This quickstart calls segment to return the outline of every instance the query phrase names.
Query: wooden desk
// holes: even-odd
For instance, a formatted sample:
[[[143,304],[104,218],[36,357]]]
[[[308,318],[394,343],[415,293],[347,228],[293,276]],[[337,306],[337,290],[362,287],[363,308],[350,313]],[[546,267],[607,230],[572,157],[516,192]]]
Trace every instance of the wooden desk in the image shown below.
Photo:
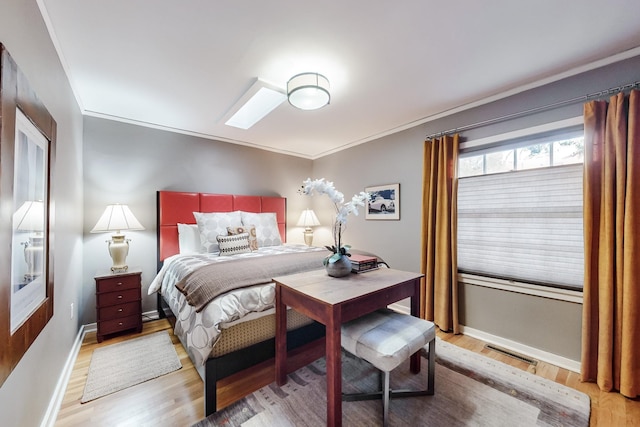
[[[327,426],[342,426],[341,334],[341,324],[411,296],[411,315],[418,316],[419,309],[419,290],[421,274],[382,268],[377,270],[360,274],[351,274],[342,278],[330,278],[324,270],[319,270],[274,278],[276,293],[276,380],[279,386],[286,383],[287,364],[286,337],[286,307],[288,306],[325,325],[326,329],[327,401]],[[416,352],[411,358],[411,371],[417,374],[420,370],[420,356]]]

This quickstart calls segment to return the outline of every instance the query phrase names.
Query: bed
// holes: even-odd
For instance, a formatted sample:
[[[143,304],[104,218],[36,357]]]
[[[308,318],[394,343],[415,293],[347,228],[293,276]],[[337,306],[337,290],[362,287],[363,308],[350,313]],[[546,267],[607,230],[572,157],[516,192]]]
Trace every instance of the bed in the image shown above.
[[[162,318],[168,318],[204,382],[205,414],[209,415],[217,410],[217,381],[274,357],[275,341],[274,286],[270,279],[283,271],[322,268],[322,258],[327,255],[324,249],[286,243],[286,198],[276,197],[160,191],[157,196],[158,273],[150,285],[149,294],[157,293],[158,311]],[[288,349],[292,350],[324,336],[324,326],[290,309],[288,316]],[[195,293],[203,281],[216,281],[216,292]],[[240,283],[240,288],[235,289],[226,282]],[[251,237],[250,250],[246,252],[246,243]],[[256,285],[246,280],[257,280]],[[230,237],[221,237],[234,231]],[[238,214],[241,226],[237,226]],[[254,229],[246,230],[252,224]],[[205,240],[200,240],[204,232]]]

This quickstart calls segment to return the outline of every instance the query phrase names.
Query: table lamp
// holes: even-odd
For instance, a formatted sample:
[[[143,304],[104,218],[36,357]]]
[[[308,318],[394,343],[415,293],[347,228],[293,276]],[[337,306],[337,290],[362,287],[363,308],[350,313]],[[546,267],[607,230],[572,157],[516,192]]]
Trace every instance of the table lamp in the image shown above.
[[[22,243],[24,246],[24,255],[28,268],[24,276],[26,282],[30,282],[43,273],[43,234],[45,222],[44,217],[44,203],[41,201],[26,201],[14,214],[13,218],[15,230],[22,231],[33,232],[34,234],[30,235],[28,241]]]
[[[316,215],[313,210],[309,209],[305,209],[301,214],[297,226],[301,227],[305,227],[304,233],[304,240],[306,245],[310,246],[312,245],[313,237],[313,232],[312,227],[321,225]]]
[[[114,272],[127,270],[126,259],[129,249],[129,243],[130,239],[126,239],[122,231],[129,230],[144,230],[144,228],[135,217],[127,205],[116,204],[112,205],[108,205],[91,232],[92,233],[107,232],[114,232],[111,240],[107,240],[109,253],[113,261],[111,269]]]

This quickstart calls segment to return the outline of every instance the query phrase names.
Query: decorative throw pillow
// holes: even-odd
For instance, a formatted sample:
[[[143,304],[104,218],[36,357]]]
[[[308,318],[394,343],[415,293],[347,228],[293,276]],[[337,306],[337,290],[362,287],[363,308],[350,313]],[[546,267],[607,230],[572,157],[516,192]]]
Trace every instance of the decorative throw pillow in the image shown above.
[[[282,241],[280,236],[275,213],[253,213],[241,211],[242,223],[244,226],[255,225],[256,231],[257,243],[259,247],[276,246],[282,245]]]
[[[203,213],[195,212],[193,213],[197,223],[201,242],[204,252],[216,252],[220,249],[216,237],[219,235],[227,235],[227,227],[242,226],[240,211],[233,211],[235,212],[217,213]]]
[[[191,254],[203,252],[203,249],[197,224],[186,224],[178,223],[179,249],[179,254]]]
[[[217,240],[219,247],[219,256],[225,256],[243,253],[251,252],[249,244],[249,233],[242,233],[240,234],[227,236],[223,235],[218,235]]]
[[[237,235],[243,233],[248,233],[249,243],[250,247],[252,251],[258,250],[259,246],[258,245],[256,234],[256,229],[254,225],[249,225],[247,226],[231,227],[227,227],[227,231],[229,235]]]

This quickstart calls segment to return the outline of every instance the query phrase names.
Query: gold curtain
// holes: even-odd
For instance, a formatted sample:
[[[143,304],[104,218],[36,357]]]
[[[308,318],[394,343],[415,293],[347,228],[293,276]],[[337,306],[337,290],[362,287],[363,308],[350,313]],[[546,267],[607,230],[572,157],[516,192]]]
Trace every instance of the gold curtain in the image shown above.
[[[421,271],[425,276],[421,283],[421,298],[420,313],[421,317],[432,321],[442,330],[459,333],[458,308],[456,226],[457,228],[457,166],[459,146],[459,134],[426,141],[424,145],[422,220]]]
[[[634,398],[640,394],[640,129],[640,91],[632,91],[628,97],[621,93],[611,97],[609,101],[592,101],[584,105],[585,141],[584,182],[584,214],[585,262],[581,376],[583,381],[596,381],[600,389],[605,391],[618,390],[627,397]]]

